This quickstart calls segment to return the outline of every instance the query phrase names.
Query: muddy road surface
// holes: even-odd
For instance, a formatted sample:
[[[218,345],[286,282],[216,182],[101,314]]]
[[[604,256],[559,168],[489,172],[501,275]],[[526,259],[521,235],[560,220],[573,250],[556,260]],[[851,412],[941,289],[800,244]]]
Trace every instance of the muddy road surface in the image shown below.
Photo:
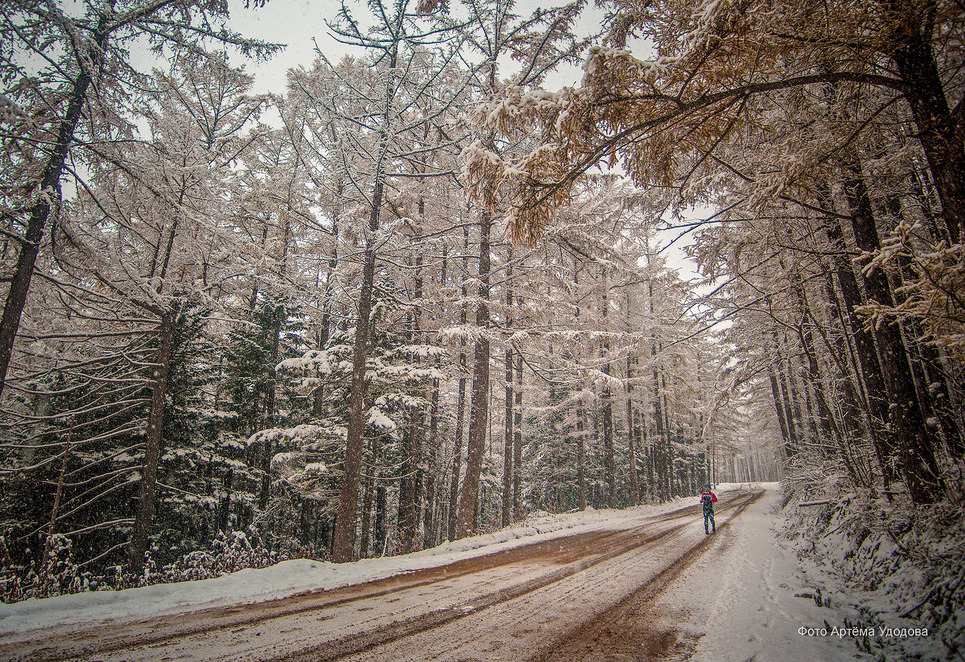
[[[624,530],[604,530],[570,535],[363,584],[297,595],[283,599],[194,612],[140,621],[19,633],[0,638],[0,660],[35,661],[71,660],[137,662],[219,660],[243,662],[408,661],[490,662],[494,661],[685,660],[694,635],[678,632],[660,598],[673,594],[681,574],[702,558],[714,556],[728,545],[729,523],[762,494],[759,489],[725,492],[716,507],[718,534],[705,536],[698,505],[639,520]]]

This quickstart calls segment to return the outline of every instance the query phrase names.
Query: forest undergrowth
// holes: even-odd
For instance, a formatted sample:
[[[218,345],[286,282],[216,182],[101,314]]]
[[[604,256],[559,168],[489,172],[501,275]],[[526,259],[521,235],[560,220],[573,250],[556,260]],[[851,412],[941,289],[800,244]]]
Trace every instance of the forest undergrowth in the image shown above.
[[[245,569],[261,569],[298,556],[266,549],[254,526],[247,531],[220,532],[207,548],[188,552],[172,563],[159,566],[154,560],[155,554],[149,553],[140,575],[127,575],[119,565],[102,574],[95,574],[83,568],[76,558],[69,538],[59,535],[51,536],[47,563],[38,571],[29,567],[16,565],[10,558],[3,540],[0,538],[0,554],[4,559],[3,568],[0,572],[0,602],[8,604],[32,598],[45,598],[91,591],[118,590],[135,587],[210,579]]]
[[[829,633],[833,627],[861,633],[853,637],[857,648],[882,660],[965,660],[965,507],[946,501],[927,506],[912,506],[903,495],[893,495],[890,503],[887,495],[873,489],[859,491],[829,479],[823,486],[786,485],[786,528],[783,536],[791,542],[815,586],[815,601],[847,614],[843,623],[825,623]]]

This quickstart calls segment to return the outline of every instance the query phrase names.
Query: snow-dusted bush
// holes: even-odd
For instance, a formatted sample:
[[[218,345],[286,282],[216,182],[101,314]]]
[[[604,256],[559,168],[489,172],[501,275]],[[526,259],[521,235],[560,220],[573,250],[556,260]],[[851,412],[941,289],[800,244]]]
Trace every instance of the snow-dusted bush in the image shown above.
[[[853,614],[842,627],[874,628],[877,636],[855,640],[859,648],[882,659],[945,660],[965,658],[965,511],[946,502],[925,508],[888,502],[872,493],[839,496],[819,505],[797,506],[802,499],[792,499],[788,508],[789,524],[786,536],[795,541],[802,559],[816,564],[837,586],[823,591]],[[927,628],[927,637],[905,636],[905,629]]]
[[[126,576],[120,566],[112,567],[103,577],[81,572],[74,560],[70,539],[64,536],[51,536],[50,548],[46,563],[39,574],[29,567],[13,565],[2,538],[0,538],[0,559],[4,560],[0,574],[0,602],[11,603],[31,598],[43,598],[66,594],[99,590],[118,590],[131,587],[215,578],[225,574],[248,568],[263,568],[288,559],[290,555],[268,551],[257,532],[252,526],[248,531],[219,532],[209,549],[189,552],[173,563],[159,568],[154,559],[157,549],[147,552],[142,573],[136,577]]]
[[[82,573],[75,563],[71,540],[65,536],[55,534],[48,539],[49,548],[44,562],[38,572],[28,566],[20,566],[13,564],[4,541],[0,537],[0,554],[3,558],[3,569],[0,573],[0,602],[11,603],[31,598],[43,598],[86,591],[92,589],[92,577],[86,573]],[[29,549],[25,556],[29,558]]]
[[[286,555],[268,551],[264,546],[256,530],[252,526],[247,532],[237,531],[229,533],[220,532],[212,543],[210,550],[201,550],[187,553],[179,560],[165,567],[163,571],[165,583],[207,579],[248,568],[264,568],[286,559]]]

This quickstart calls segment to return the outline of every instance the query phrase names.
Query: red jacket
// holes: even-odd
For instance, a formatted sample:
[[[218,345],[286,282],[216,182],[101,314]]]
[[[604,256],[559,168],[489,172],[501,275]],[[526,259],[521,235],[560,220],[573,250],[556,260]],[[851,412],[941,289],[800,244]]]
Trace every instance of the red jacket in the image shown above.
[[[716,503],[718,500],[716,496],[713,492],[708,490],[708,491],[702,493],[700,499],[700,503],[707,507],[708,507],[710,503]],[[707,499],[707,497],[709,496],[709,504]]]

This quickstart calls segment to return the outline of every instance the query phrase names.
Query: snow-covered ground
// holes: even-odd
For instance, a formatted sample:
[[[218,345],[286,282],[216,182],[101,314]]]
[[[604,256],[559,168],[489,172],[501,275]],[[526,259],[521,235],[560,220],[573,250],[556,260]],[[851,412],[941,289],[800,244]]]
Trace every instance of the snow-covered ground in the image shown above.
[[[735,544],[723,554],[723,563],[717,563],[720,573],[716,590],[711,590],[710,613],[692,660],[711,662],[723,660],[820,660],[825,662],[871,658],[858,653],[851,635],[839,632],[847,627],[839,613],[830,607],[818,606],[811,583],[801,568],[793,551],[781,543],[778,536],[784,519],[780,513],[780,494],[778,486],[770,484],[764,497],[731,524],[736,530],[731,532]]]
[[[795,553],[780,541],[778,533],[785,519],[779,511],[780,489],[777,484],[764,484],[767,493],[706,542],[692,562],[658,594],[648,608],[660,628],[677,632],[688,660],[777,660],[810,658],[831,661],[871,658],[858,652],[841,612],[814,599],[814,580],[803,573]],[[110,592],[87,593],[0,606],[0,641],[30,637],[32,629],[87,625],[108,621],[138,620],[214,607],[253,603],[315,590],[335,588],[442,565],[519,546],[584,532],[628,529],[655,517],[696,503],[695,497],[656,506],[646,506],[619,511],[601,511],[539,516],[495,533],[450,543],[409,555],[339,565],[307,560],[285,562],[264,570],[245,570],[216,579]],[[720,485],[719,493],[741,488],[737,485]],[[687,530],[701,525],[696,521]]]

